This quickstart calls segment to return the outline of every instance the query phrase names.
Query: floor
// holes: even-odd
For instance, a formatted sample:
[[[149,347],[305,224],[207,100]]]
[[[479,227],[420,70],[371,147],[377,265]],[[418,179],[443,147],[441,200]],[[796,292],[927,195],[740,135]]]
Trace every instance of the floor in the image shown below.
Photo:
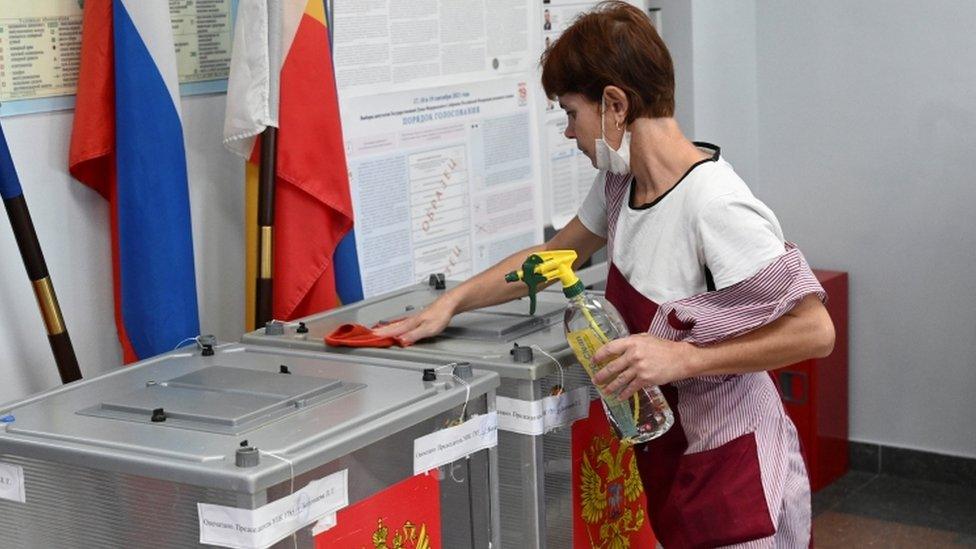
[[[953,485],[857,471],[852,471],[813,496],[814,538],[816,548],[942,548],[965,547],[976,548],[976,487]]]

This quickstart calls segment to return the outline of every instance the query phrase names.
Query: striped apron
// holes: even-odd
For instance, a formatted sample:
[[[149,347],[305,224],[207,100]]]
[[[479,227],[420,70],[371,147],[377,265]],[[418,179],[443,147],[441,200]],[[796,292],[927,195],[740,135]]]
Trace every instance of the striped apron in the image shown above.
[[[734,547],[739,548],[808,547],[811,534],[810,487],[795,428],[787,416],[771,378],[766,372],[696,377],[660,387],[675,413],[675,425],[662,437],[635,447],[638,466],[648,500],[648,513],[655,533],[664,548]],[[785,253],[751,278],[727,288],[660,305],[638,292],[612,264],[608,275],[606,297],[623,316],[631,333],[647,333],[663,339],[706,345],[733,338],[775,321],[811,293],[823,300],[826,296],[798,248],[787,242]]]

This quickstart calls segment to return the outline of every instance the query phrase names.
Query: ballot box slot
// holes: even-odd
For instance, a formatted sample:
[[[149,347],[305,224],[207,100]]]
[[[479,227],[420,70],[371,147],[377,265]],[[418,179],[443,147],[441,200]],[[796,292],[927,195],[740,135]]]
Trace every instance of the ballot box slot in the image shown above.
[[[111,397],[94,406],[79,410],[78,414],[134,422],[149,423],[162,428],[180,428],[228,434],[238,434],[264,425],[312,406],[318,406],[364,388],[364,384],[348,383],[335,379],[221,366],[212,366],[168,380],[148,382],[145,387]]]

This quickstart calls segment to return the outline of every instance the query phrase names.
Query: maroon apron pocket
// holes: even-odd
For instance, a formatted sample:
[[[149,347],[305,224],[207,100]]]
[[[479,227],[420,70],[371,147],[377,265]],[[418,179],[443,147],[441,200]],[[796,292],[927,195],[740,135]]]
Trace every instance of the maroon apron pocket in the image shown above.
[[[682,456],[659,526],[655,523],[655,529],[667,549],[683,547],[702,548],[730,545],[768,537],[776,532],[771,520],[763,489],[756,443],[754,433],[748,433],[714,449]]]

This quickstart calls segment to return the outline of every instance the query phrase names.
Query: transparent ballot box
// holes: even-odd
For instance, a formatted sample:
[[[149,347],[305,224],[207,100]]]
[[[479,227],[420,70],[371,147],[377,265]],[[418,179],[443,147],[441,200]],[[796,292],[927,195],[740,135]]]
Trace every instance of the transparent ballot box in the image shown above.
[[[498,483],[501,512],[501,547],[573,547],[574,507],[572,486],[580,479],[574,478],[572,432],[573,421],[590,413],[589,405],[598,395],[566,342],[562,321],[566,300],[561,292],[538,292],[535,315],[530,315],[528,298],[458,314],[440,336],[405,347],[372,348],[326,346],[324,337],[343,324],[352,323],[370,326],[394,321],[424,308],[455,283],[437,283],[433,277],[429,284],[419,284],[292,322],[275,323],[245,335],[242,340],[250,344],[319,351],[335,355],[393,358],[416,363],[419,369],[454,363],[468,363],[474,368],[498,373],[502,378],[498,393]],[[539,421],[539,410],[551,412],[545,420]]]
[[[0,474],[18,485],[19,493],[0,500],[0,526],[6,547],[155,547],[236,546],[315,547],[350,524],[349,509],[361,505],[384,517],[382,505],[395,505],[397,498],[414,497],[427,502],[422,513],[378,523],[358,538],[346,538],[349,546],[371,546],[377,536],[408,533],[416,543],[449,547],[497,547],[497,449],[486,443],[455,459],[441,452],[419,461],[416,450],[434,437],[448,437],[475,424],[482,429],[469,435],[475,440],[490,434],[498,375],[480,370],[426,374],[403,362],[366,356],[328,355],[245,344],[214,344],[180,349],[101,376],[73,383],[0,408]]]

